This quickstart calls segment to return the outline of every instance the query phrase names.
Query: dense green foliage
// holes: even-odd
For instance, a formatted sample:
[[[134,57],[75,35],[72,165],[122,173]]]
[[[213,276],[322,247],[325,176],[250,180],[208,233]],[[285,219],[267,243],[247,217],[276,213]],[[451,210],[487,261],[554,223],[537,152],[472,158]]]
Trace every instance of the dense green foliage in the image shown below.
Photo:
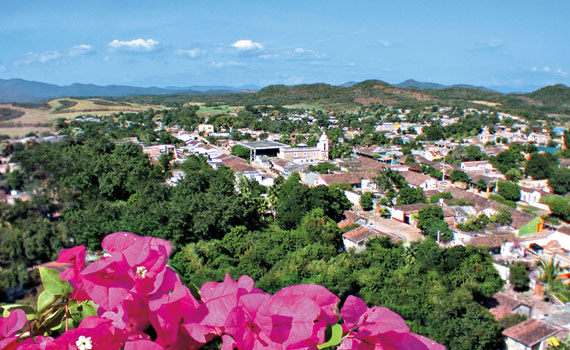
[[[532,153],[526,165],[525,171],[526,175],[531,177],[534,179],[544,179],[549,178],[553,170],[556,165],[557,161],[550,153]]]
[[[528,290],[529,286],[529,282],[530,282],[528,269],[527,265],[523,262],[518,262],[511,266],[510,265],[510,270],[509,281],[517,291],[524,291]]]
[[[507,200],[512,201],[518,201],[520,198],[520,187],[516,184],[511,182],[505,181],[499,181],[498,184],[498,193]]]
[[[372,193],[368,192],[364,192],[360,197],[360,205],[363,210],[368,211],[372,210],[373,206],[373,197]]]
[[[447,223],[443,219],[444,217],[442,208],[438,206],[433,205],[424,208],[419,211],[418,218],[417,227],[421,229],[423,234],[434,239],[442,241],[450,241],[453,237],[452,232]]]
[[[568,197],[564,197],[555,195],[549,195],[542,198],[541,201],[549,206],[553,216],[562,220],[566,221],[570,221],[570,200]]]
[[[328,174],[332,171],[336,170],[340,170],[341,169],[337,166],[331,163],[327,162],[323,162],[316,165],[309,165],[308,170],[317,172],[320,174]]]
[[[231,151],[231,155],[237,156],[244,159],[249,160],[250,156],[250,150],[247,148],[243,146],[239,145],[236,145],[232,147]]]
[[[281,186],[278,191],[278,200],[276,220],[280,227],[284,229],[290,229],[294,228],[298,225],[305,214],[315,208],[321,208],[328,217],[336,221],[340,220],[344,211],[349,209],[353,206],[348,200],[342,190],[336,187],[328,187],[324,186],[310,187],[299,182],[299,174],[294,172]]]
[[[28,202],[16,201],[15,205],[0,204],[0,300],[12,296],[7,294],[9,288],[17,297],[19,287],[27,288],[34,283],[33,274],[30,274],[29,267],[54,259],[57,255],[60,249],[71,243],[66,234],[65,230],[49,219],[53,214],[55,208],[47,202],[45,197],[35,196]]]
[[[549,181],[549,185],[556,194],[564,195],[570,191],[570,169],[564,168],[554,168],[551,173],[548,179]]]
[[[464,182],[466,183],[470,181],[470,177],[464,172],[460,170],[453,170],[450,174],[450,180],[453,182]]]
[[[392,245],[386,238],[370,241],[366,251],[360,254],[337,253],[338,245],[328,240],[327,235],[339,234],[334,223],[322,216],[322,211],[317,210],[308,214],[297,229],[290,231],[282,231],[275,228],[262,232],[248,232],[243,228],[237,228],[220,240],[201,241],[187,246],[173,258],[174,265],[188,282],[195,285],[214,279],[222,279],[226,272],[235,277],[245,273],[257,279],[259,288],[272,292],[294,283],[319,283],[343,298],[352,293],[363,297],[368,304],[383,305],[396,311],[408,321],[412,329],[443,343],[450,349],[494,349],[500,341],[499,327],[489,312],[477,302],[501,289],[502,282],[492,266],[489,255],[484,251],[468,247],[440,248],[431,240],[413,243],[409,248]]]

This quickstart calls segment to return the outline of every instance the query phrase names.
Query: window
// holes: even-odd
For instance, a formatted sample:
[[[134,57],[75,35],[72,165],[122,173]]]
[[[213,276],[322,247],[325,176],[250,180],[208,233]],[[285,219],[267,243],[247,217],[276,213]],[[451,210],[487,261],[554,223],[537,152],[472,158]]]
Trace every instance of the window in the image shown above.
[[[294,157],[297,157],[297,152],[294,152]]]
[[[307,152],[304,152],[303,156],[306,157],[307,157]]]

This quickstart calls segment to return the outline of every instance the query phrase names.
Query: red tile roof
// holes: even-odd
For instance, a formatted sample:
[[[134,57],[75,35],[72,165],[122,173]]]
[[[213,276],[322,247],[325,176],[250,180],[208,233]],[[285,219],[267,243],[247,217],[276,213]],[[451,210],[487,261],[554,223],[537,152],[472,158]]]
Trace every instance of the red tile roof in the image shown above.
[[[355,174],[348,173],[344,174],[321,174],[320,177],[326,184],[330,186],[331,185],[337,183],[347,183],[353,185],[361,184],[360,183],[362,177],[358,174]]]
[[[503,333],[505,336],[513,339],[529,347],[532,347],[542,341],[555,335],[562,331],[559,327],[537,319],[528,319],[510,328],[506,329]]]
[[[253,167],[249,165],[246,161],[240,158],[236,157],[229,157],[222,160],[223,165],[224,165],[230,168],[236,172],[255,172],[258,170]]]
[[[521,305],[524,305],[532,309],[533,305],[524,301],[513,297],[502,292],[498,292],[491,298],[491,302],[494,306],[488,310],[494,315],[496,320],[499,320],[505,317],[512,315],[514,310]]]
[[[338,223],[339,228],[343,228],[348,226],[352,224],[359,219],[365,219],[365,218],[352,211],[346,211],[343,213],[346,219],[344,219]]]
[[[344,234],[343,233],[343,238],[349,239],[351,241],[355,243],[359,243],[371,237],[375,237],[381,234],[380,232],[365,226],[361,226],[359,227],[349,231]]]

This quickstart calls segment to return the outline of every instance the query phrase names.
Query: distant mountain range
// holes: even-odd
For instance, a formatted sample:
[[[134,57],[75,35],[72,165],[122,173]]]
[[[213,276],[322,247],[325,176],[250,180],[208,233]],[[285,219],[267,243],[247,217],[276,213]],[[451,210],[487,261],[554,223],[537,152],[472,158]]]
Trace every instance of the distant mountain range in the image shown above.
[[[429,82],[421,82],[410,79],[397,84],[391,84],[378,80],[369,80],[361,82],[348,82],[338,86],[326,84],[306,84],[290,86],[274,85],[263,88],[253,85],[237,87],[220,85],[212,86],[164,87],[138,87],[118,85],[101,86],[92,84],[75,84],[63,86],[20,79],[0,80],[0,103],[15,102],[38,102],[49,99],[64,97],[115,97],[157,95],[207,95],[232,94],[244,92],[257,92],[250,98],[257,102],[264,101],[270,103],[294,103],[320,100],[355,101],[371,98],[386,102],[409,98],[416,99],[419,93],[437,100],[453,99],[466,100],[477,99],[493,101],[509,105],[529,104],[537,106],[559,105],[564,110],[568,110],[570,103],[568,98],[570,89],[564,85],[558,85],[537,89],[533,92],[521,94],[505,94],[508,89],[491,88],[462,84],[446,85]]]
[[[257,91],[259,87],[252,85],[248,85],[241,87],[219,86],[206,86],[172,87],[161,88],[155,87],[138,87],[118,85],[101,86],[92,84],[80,84],[76,83],[68,86],[62,86],[51,84],[20,79],[0,79],[0,102],[38,102],[47,99],[66,97],[117,97],[141,95],[164,95],[179,94],[204,93],[250,91]]]
[[[481,86],[475,86],[466,84],[462,84],[446,85],[430,82],[420,82],[412,79],[408,79],[398,84],[392,84],[393,86],[406,89],[445,89],[455,87],[466,88],[471,89],[475,89],[494,90]]]

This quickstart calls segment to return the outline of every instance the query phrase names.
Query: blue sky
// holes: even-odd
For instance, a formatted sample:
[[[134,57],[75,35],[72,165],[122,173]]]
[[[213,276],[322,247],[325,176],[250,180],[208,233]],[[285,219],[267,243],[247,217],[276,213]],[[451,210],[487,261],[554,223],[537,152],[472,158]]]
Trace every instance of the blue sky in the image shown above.
[[[546,2],[519,0],[485,1],[405,1],[296,1],[149,1],[99,0],[67,1],[31,0],[27,1],[4,1],[0,18],[0,78],[20,78],[64,85],[72,83],[123,84],[140,86],[247,85],[291,84],[321,82],[336,84],[373,79],[396,83],[409,78],[446,84],[463,83],[523,91],[557,83],[570,84],[570,1],[555,0]]]

